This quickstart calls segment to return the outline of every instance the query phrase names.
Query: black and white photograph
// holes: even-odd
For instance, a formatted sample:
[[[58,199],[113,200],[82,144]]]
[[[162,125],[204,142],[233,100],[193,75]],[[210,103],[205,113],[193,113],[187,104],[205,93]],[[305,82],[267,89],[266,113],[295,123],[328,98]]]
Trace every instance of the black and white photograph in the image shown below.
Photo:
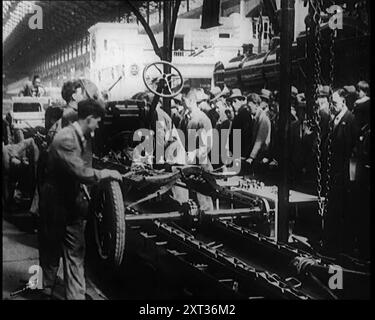
[[[123,300],[136,302],[133,319],[200,317],[233,317],[242,313],[246,299],[246,310],[261,300],[371,300],[370,172],[371,102],[370,64],[371,20],[370,0],[254,0],[56,1],[3,1],[2,154],[2,300]]]

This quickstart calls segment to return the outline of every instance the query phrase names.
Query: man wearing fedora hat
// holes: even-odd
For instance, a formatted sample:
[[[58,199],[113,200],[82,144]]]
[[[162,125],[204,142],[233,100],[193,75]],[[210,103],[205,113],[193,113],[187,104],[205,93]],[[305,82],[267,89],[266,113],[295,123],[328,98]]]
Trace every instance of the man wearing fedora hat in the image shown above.
[[[237,88],[235,88],[231,90],[231,93],[227,99],[228,104],[232,106],[236,115],[239,111],[242,106],[246,105],[245,101],[246,99],[244,95],[243,97],[241,90]]]
[[[216,111],[219,115],[219,117],[217,121],[217,125],[227,120],[226,114],[225,112],[228,107],[228,106],[225,100],[225,95],[227,95],[229,91],[227,87],[226,87],[222,90],[218,87],[216,86],[211,89],[210,94],[210,98],[209,103],[211,104],[212,108],[216,110]]]
[[[192,87],[188,93],[182,97],[182,101],[187,113],[182,126],[179,127],[183,132],[185,136],[185,141],[182,141],[185,147],[187,154],[187,163],[191,164],[195,164],[197,159],[199,165],[206,170],[211,171],[213,168],[209,158],[209,153],[211,150],[213,141],[211,121],[203,111],[201,111],[197,105],[197,90]],[[213,210],[213,205],[212,198],[197,192],[197,199],[201,210]],[[194,143],[189,143],[192,136],[195,140]],[[197,149],[197,143],[199,146]]]
[[[343,249],[344,241],[349,239],[351,235],[347,232],[344,233],[344,224],[348,222],[350,215],[348,208],[350,205],[350,195],[348,191],[351,185],[350,168],[350,162],[358,135],[358,127],[353,115],[347,108],[345,98],[345,92],[342,88],[333,93],[330,107],[333,117],[332,123],[333,127],[332,136],[330,147],[332,153],[330,175],[331,175],[329,200],[327,211],[325,218],[325,231],[326,249],[338,252]],[[324,142],[324,149],[326,153],[329,146],[328,138]]]
[[[229,148],[232,153],[234,148],[233,144],[238,142],[233,141],[233,129],[239,129],[241,134],[241,158],[247,159],[250,154],[250,149],[252,138],[252,129],[253,121],[248,107],[246,104],[246,98],[242,94],[241,90],[237,88],[233,88],[231,93],[229,97],[227,98],[228,104],[232,106],[235,115],[232,124],[229,137]],[[244,174],[247,170],[247,168],[244,163],[241,170]]]
[[[255,161],[258,163],[263,160],[268,150],[270,142],[271,136],[271,123],[266,113],[262,110],[260,106],[261,100],[259,96],[255,93],[251,93],[247,98],[247,105],[248,105],[254,120],[253,121],[253,128],[251,146],[251,151],[246,161],[251,165]]]
[[[260,95],[259,95],[261,99],[260,107],[265,111],[268,112],[270,101],[271,103],[272,97],[272,92],[266,89],[261,89]]]
[[[327,114],[329,114],[329,101],[328,101],[331,91],[329,86],[324,85],[319,85],[318,87],[317,98],[317,102],[319,106],[319,110]]]
[[[326,138],[328,134],[329,128],[329,124],[331,120],[331,116],[329,98],[332,92],[330,87],[326,85],[319,85],[318,87],[318,91],[316,104],[318,105],[319,109],[320,121],[320,125],[322,138],[323,142]]]

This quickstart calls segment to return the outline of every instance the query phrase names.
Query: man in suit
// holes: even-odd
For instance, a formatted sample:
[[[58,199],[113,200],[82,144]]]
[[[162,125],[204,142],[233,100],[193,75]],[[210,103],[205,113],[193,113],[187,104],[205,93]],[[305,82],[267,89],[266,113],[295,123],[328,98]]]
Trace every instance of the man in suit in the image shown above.
[[[344,248],[344,238],[350,236],[344,233],[344,227],[349,219],[349,203],[350,178],[349,174],[350,170],[350,158],[352,157],[353,151],[358,135],[358,128],[354,116],[347,108],[345,98],[346,92],[342,88],[332,94],[332,103],[330,106],[330,110],[333,117],[333,128],[331,146],[332,155],[330,160],[331,166],[330,174],[331,178],[330,183],[329,201],[326,215],[324,218],[325,223],[324,236],[324,246],[328,254],[333,254],[341,252]],[[327,151],[328,145],[328,139],[325,140],[325,148]]]
[[[243,96],[241,90],[237,88],[233,88],[231,95],[227,99],[228,104],[232,107],[235,115],[233,119],[229,137],[229,149],[233,155],[235,147],[234,144],[239,142],[234,141],[234,129],[240,130],[241,140],[240,148],[241,154],[241,159],[244,160],[248,158],[250,154],[251,148],[252,137],[253,121],[251,114],[247,105],[245,96]],[[249,172],[249,167],[245,161],[241,161],[241,173],[245,174]]]
[[[183,97],[182,101],[184,106],[187,110],[187,115],[185,121],[186,125],[182,129],[185,136],[185,149],[187,153],[187,164],[196,164],[208,171],[212,171],[213,169],[212,165],[209,159],[209,154],[212,148],[213,144],[212,125],[210,120],[204,112],[200,110],[197,104],[197,90],[193,88]],[[197,199],[201,210],[213,210],[213,203],[211,197],[197,192]]]
[[[104,109],[96,100],[88,99],[78,103],[78,120],[58,132],[50,145],[46,167],[46,178],[41,188],[39,240],[40,264],[42,268],[45,293],[51,293],[58,272],[60,254],[63,258],[64,272],[64,279],[67,299],[85,299],[84,257],[85,253],[85,245],[84,234],[88,204],[88,200],[85,195],[82,184],[94,184],[106,179],[122,180],[121,175],[115,170],[95,170],[84,161],[86,154],[90,152],[86,146],[86,134],[92,132],[98,127],[98,123],[104,115]]]
[[[252,92],[247,98],[247,104],[249,107],[253,118],[252,135],[252,140],[250,146],[250,153],[246,161],[251,165],[255,165],[258,170],[262,171],[263,167],[263,159],[267,158],[267,154],[270,143],[271,135],[271,123],[265,111],[261,109],[260,105],[261,101],[260,96]]]

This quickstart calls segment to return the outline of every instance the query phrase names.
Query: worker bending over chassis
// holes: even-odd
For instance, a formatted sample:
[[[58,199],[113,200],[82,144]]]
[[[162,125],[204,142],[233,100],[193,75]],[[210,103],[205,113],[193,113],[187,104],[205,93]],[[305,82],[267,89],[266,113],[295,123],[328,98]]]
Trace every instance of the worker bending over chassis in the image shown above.
[[[43,272],[43,285],[44,293],[51,296],[56,279],[61,255],[63,262],[64,280],[67,300],[84,300],[86,290],[84,272],[85,240],[84,234],[88,210],[88,200],[82,184],[95,184],[107,179],[122,180],[121,175],[115,170],[97,170],[88,165],[84,160],[91,151],[87,149],[86,135],[95,130],[104,114],[104,108],[95,100],[89,99],[78,102],[78,120],[57,132],[49,148],[46,166],[46,177],[41,187],[40,202],[39,250],[40,262]]]
[[[162,110],[160,103],[156,108],[156,136],[154,140],[149,130],[143,129],[137,130],[134,135],[134,140],[141,141],[142,136],[145,140],[136,147],[133,154],[133,164],[139,164],[145,161],[148,165],[152,165],[152,156],[154,153],[154,145],[153,141],[155,141],[156,164],[163,164],[163,163],[184,165],[195,164],[200,166],[208,171],[212,171],[213,168],[208,156],[211,149],[213,141],[212,136],[212,126],[208,117],[198,108],[196,98],[196,92],[193,88],[182,98],[182,102],[185,109],[185,113],[178,131],[183,135],[179,135],[168,114]],[[173,198],[181,204],[188,201],[189,197],[189,191],[181,187],[175,186],[172,188]],[[213,206],[212,197],[197,193],[197,199],[201,210],[213,210]]]

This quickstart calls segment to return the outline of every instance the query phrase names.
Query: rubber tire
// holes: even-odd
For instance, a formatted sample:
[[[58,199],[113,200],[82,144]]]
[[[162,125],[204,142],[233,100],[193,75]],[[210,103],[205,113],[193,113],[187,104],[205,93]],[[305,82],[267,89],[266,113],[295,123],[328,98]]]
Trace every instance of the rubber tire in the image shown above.
[[[120,185],[117,181],[109,181],[103,183],[99,188],[98,192],[106,192],[106,199],[109,201],[108,206],[109,210],[104,213],[110,215],[109,219],[110,223],[110,232],[112,236],[112,241],[109,246],[109,254],[107,262],[113,267],[118,267],[122,264],[125,250],[126,229],[125,216],[125,211],[122,193]],[[94,232],[96,232],[96,228],[94,226]],[[97,241],[96,244],[98,246]]]

